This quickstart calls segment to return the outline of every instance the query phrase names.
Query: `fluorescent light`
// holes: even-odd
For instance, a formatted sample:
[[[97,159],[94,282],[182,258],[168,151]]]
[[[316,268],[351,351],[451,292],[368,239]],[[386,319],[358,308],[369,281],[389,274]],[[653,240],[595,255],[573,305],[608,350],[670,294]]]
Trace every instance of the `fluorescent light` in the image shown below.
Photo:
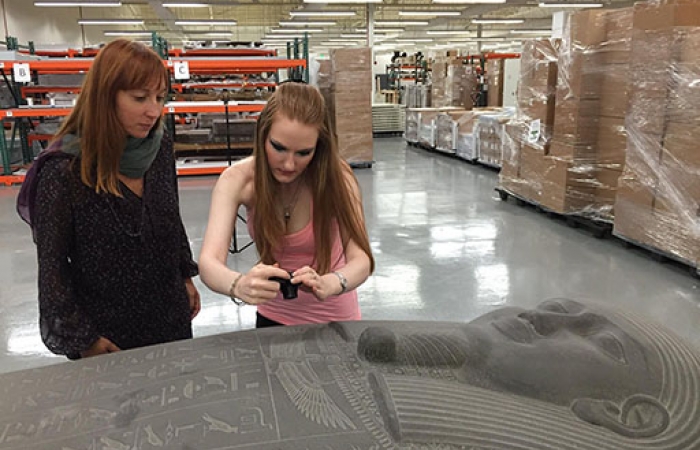
[[[384,26],[399,26],[397,27],[406,26],[426,26],[430,23],[427,21],[384,21],[378,22],[380,21],[375,21],[375,26],[381,27]]]
[[[162,5],[163,7],[172,8],[195,8],[208,7],[212,5],[205,3],[204,3],[163,3]]]
[[[104,35],[107,36],[152,36],[152,32],[148,31],[104,31]]]
[[[390,28],[380,27],[376,26],[378,24],[375,24],[375,28],[375,32],[388,33],[400,33],[405,31],[405,28]],[[356,28],[355,31],[360,32],[366,33],[368,30],[367,28]]]
[[[364,4],[369,3],[382,3],[383,0],[304,0],[304,3],[315,3],[334,4],[338,4],[343,3],[347,4],[354,3]]]
[[[396,39],[395,42],[400,43],[412,43],[419,42],[423,43],[428,42],[433,42],[433,39],[425,38],[415,38],[413,39]]]
[[[311,33],[320,33],[324,31],[323,29],[319,28],[306,28],[302,30],[296,29],[290,29],[275,28],[268,30],[268,33],[304,33],[302,32]]]
[[[472,31],[464,30],[429,30],[425,32],[428,35],[466,35],[474,33]]]
[[[86,19],[81,19],[77,21],[81,25],[144,25],[144,20],[131,20],[109,19],[102,19],[98,20]]]
[[[366,36],[366,34],[356,33],[341,33],[340,36],[341,38],[358,39],[364,39]]]
[[[433,0],[433,3],[440,4],[501,4],[506,3],[506,0]]]
[[[280,21],[279,24],[281,26],[332,26],[336,24],[336,21]]]
[[[39,7],[118,7],[122,5],[120,1],[114,2],[110,2],[98,1],[96,2],[34,2],[34,6]]]
[[[539,29],[541,30],[533,29],[514,29],[509,31],[512,34],[549,34],[553,33],[551,29]]]
[[[352,16],[356,16],[356,11],[292,11],[288,14],[293,17],[299,16],[300,17],[308,17],[331,16],[343,17]]]
[[[188,26],[202,26],[215,25],[230,26],[237,25],[237,22],[234,20],[179,20],[174,22],[175,25]]]
[[[472,19],[471,22],[477,24],[517,24],[524,23],[524,19]]]
[[[233,35],[233,33],[231,32],[207,32],[202,34],[206,36],[217,37],[224,37]],[[190,32],[185,32],[185,34],[193,34]]]
[[[604,5],[601,3],[559,3],[555,2],[549,3],[541,2],[538,7],[549,8],[598,8]]]
[[[418,16],[416,17],[425,16],[460,16],[462,12],[458,11],[399,11],[399,16]]]

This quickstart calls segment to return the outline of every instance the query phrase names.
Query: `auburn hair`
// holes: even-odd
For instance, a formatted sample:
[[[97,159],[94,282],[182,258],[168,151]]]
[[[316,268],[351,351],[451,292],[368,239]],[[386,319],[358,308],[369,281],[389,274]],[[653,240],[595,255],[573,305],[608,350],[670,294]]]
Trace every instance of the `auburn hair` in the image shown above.
[[[121,197],[118,185],[119,164],[127,141],[127,134],[118,118],[117,109],[117,95],[119,91],[149,88],[164,89],[167,85],[168,73],[160,57],[152,50],[141,43],[125,39],[116,39],[106,45],[100,50],[87,74],[82,86],[81,92],[71,113],[64,122],[56,135],[57,140],[68,134],[80,136],[80,170],[82,182],[99,193],[107,192]],[[153,129],[162,126],[160,117]]]
[[[357,182],[351,168],[340,156],[337,143],[337,136],[331,125],[331,119],[323,97],[317,88],[301,83],[287,82],[279,85],[268,101],[259,118],[254,145],[255,175],[255,213],[253,222],[256,246],[262,262],[271,265],[276,261],[272,252],[282,244],[285,232],[284,222],[282,218],[270,220],[279,216],[275,199],[279,198],[280,184],[274,177],[266,156],[265,147],[273,122],[282,117],[318,128],[319,134],[313,158],[305,170],[304,181],[310,189],[314,205],[312,218],[315,242],[315,256],[313,264],[319,274],[328,273],[335,262],[331,261],[332,237],[330,232],[333,220],[337,220],[345,248],[350,238],[370,257],[370,272],[374,271],[374,261],[365,225],[361,197],[356,194],[352,184]]]

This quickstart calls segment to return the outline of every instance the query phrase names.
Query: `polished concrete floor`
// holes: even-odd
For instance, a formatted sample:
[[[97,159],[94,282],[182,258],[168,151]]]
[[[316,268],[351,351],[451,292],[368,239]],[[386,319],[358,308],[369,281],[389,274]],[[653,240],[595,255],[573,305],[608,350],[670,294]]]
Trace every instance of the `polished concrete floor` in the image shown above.
[[[597,240],[583,231],[511,202],[501,202],[494,190],[499,175],[488,169],[408,146],[399,138],[375,139],[375,163],[372,168],[355,170],[363,190],[369,232],[377,263],[376,273],[358,290],[364,319],[436,320],[467,321],[502,305],[534,306],[546,298],[561,297],[602,302],[642,313],[669,327],[700,348],[700,282],[678,266],[658,263],[642,252],[624,248],[616,239]],[[40,340],[37,327],[36,256],[28,228],[13,211],[18,187],[0,187],[0,373],[66,361],[49,353]],[[225,297],[212,293],[197,280],[203,300],[202,313],[194,320],[195,335],[202,336],[254,327],[254,307],[238,307]],[[206,224],[210,194],[215,178],[181,178],[181,208],[194,252],[198,255]],[[245,271],[257,260],[253,247],[230,257],[231,266]],[[250,241],[240,226],[239,247]]]

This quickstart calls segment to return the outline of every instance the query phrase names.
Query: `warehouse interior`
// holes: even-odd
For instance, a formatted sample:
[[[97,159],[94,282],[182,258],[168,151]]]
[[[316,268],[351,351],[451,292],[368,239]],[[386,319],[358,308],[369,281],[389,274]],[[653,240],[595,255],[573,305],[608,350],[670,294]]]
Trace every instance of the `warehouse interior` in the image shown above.
[[[249,153],[255,118],[277,82],[292,76],[306,77],[330,96],[353,92],[357,99],[335,106],[341,151],[354,168],[362,190],[368,231],[377,264],[377,271],[358,290],[363,319],[467,322],[500,306],[533,307],[548,298],[567,298],[616,306],[651,318],[700,347],[700,283],[697,276],[700,236],[697,220],[700,164],[697,153],[700,64],[700,9],[688,1],[614,1],[573,5],[569,2],[495,1],[332,2],[207,0],[203,2],[128,0],[61,6],[55,1],[1,0],[6,50],[1,60],[27,65],[37,76],[16,86],[20,99],[6,91],[3,120],[7,124],[0,193],[0,373],[65,362],[65,357],[53,355],[42,344],[38,329],[36,251],[29,229],[14,211],[23,173],[56,129],[60,115],[47,112],[59,107],[67,115],[94,50],[116,36],[130,36],[161,47],[173,64],[187,62],[191,78],[177,79],[169,114],[182,116],[173,126],[181,146],[178,163],[181,210],[195,258],[203,240],[212,188],[221,169]],[[193,324],[196,337],[254,328],[255,307],[237,305],[195,280],[202,297],[202,311]],[[231,256],[229,267],[247,271],[258,259],[244,226],[239,226]],[[18,117],[31,117],[43,116],[32,131]],[[216,69],[201,69],[203,62],[220,64]]]

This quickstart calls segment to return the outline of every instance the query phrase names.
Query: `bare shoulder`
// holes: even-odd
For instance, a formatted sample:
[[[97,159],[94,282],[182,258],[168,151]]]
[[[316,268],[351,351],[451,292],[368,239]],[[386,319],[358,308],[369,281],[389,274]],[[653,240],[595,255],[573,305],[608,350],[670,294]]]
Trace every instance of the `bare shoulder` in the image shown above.
[[[254,184],[254,161],[253,157],[249,157],[235,163],[224,171],[220,176],[215,189],[228,195],[238,203],[246,204],[250,201]]]

